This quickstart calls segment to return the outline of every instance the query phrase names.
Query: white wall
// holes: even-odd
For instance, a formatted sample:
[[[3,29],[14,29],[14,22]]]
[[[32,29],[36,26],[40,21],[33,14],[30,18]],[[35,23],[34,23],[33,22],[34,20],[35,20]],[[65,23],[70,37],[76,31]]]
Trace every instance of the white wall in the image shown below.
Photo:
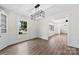
[[[8,14],[8,25],[7,23],[8,27],[8,44],[13,44],[15,41],[16,43],[17,37],[18,39],[17,34],[17,20],[16,22],[17,18],[17,15],[11,12]]]
[[[49,30],[48,19],[47,21],[44,17],[44,19],[38,20],[37,25],[38,23],[37,28],[38,29],[37,34],[38,36],[36,37],[44,38],[42,39],[48,40],[48,34]]]
[[[29,39],[31,39],[37,37],[47,40],[48,40],[48,24],[46,19],[42,19],[36,20],[37,21],[31,20],[29,18],[29,26],[28,31]]]
[[[37,32],[36,28],[37,23],[36,25],[37,22],[34,21],[29,19],[28,26],[28,38],[31,39],[37,37],[36,34],[37,36],[36,30]]]
[[[70,25],[69,30],[69,46],[75,47],[79,48],[79,8],[74,10],[73,10],[70,15],[70,24],[69,27]]]

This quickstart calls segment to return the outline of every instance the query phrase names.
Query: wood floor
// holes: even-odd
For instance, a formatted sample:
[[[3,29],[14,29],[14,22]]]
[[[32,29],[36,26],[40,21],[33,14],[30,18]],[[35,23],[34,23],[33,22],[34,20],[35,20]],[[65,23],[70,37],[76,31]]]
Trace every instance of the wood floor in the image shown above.
[[[75,55],[79,54],[79,49],[74,48],[66,46],[67,44],[67,35],[66,34],[62,34],[60,35],[56,35],[49,38],[49,40],[35,39],[20,43],[6,48],[1,51],[0,50],[0,55],[70,55],[74,54]]]

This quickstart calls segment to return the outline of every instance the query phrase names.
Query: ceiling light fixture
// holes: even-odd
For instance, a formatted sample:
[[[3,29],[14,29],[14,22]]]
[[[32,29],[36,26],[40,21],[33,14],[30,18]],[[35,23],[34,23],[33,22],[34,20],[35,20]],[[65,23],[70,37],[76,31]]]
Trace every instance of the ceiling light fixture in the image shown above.
[[[30,15],[31,20],[36,20],[40,19],[45,18],[45,11],[44,11],[39,8],[40,6],[40,4],[38,4],[34,6],[35,10],[33,14]]]

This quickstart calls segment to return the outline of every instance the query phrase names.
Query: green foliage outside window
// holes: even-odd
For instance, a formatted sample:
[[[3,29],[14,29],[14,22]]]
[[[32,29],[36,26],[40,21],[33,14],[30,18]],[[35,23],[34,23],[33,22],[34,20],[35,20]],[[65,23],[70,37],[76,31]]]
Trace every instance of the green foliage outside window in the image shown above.
[[[25,21],[20,21],[20,23],[19,34],[22,34],[27,31],[27,22]]]
[[[25,21],[20,21],[21,24],[20,29],[21,30],[27,31],[27,22]]]

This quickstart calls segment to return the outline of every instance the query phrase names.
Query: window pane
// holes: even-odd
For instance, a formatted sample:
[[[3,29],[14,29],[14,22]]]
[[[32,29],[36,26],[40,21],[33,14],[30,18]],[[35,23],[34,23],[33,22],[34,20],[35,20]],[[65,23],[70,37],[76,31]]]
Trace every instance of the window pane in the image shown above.
[[[6,33],[6,15],[1,14],[1,33]]]

